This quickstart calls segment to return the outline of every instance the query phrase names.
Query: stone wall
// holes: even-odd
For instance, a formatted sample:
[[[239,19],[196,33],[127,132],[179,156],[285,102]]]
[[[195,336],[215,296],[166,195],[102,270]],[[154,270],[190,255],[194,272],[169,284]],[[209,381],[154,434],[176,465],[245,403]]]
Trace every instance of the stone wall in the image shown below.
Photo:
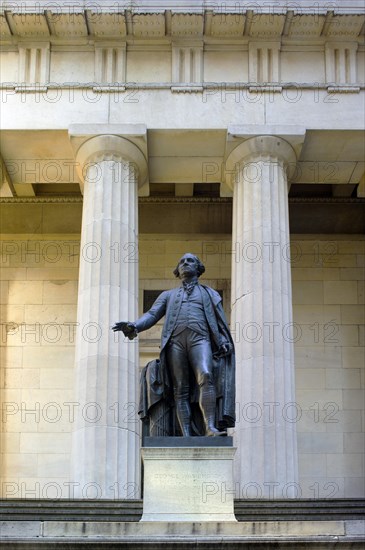
[[[352,497],[364,495],[364,385],[365,381],[364,358],[364,239],[354,236],[350,242],[346,236],[333,238],[310,236],[302,237],[298,241],[293,235],[292,275],[294,319],[303,330],[295,346],[297,400],[303,411],[298,427],[299,469],[303,486],[308,496],[337,497]],[[295,261],[295,250],[303,255]]]
[[[1,242],[2,252],[1,272],[2,276],[1,390],[2,400],[2,462],[1,466],[3,495],[23,498],[60,496],[58,491],[69,478],[69,459],[72,423],[72,405],[64,405],[73,401],[74,334],[76,318],[79,236],[61,235],[7,234]],[[53,488],[46,483],[54,483]]]
[[[5,234],[2,241],[1,346],[2,445],[1,449],[2,497],[39,497],[72,496],[69,474],[69,455],[74,414],[80,414],[73,395],[74,335],[76,316],[79,240],[79,233],[49,234]],[[292,257],[294,330],[287,335],[295,339],[296,363],[296,405],[284,404],[275,405],[240,404],[238,408],[239,421],[254,424],[256,415],[269,414],[274,422],[275,414],[285,414],[288,421],[296,421],[298,429],[300,483],[297,496],[320,498],[363,496],[364,440],[364,289],[364,237],[354,236],[350,242],[349,236],[292,235]],[[172,271],[180,254],[188,250],[199,255],[206,265],[205,282],[223,291],[225,310],[229,308],[230,293],[231,247],[229,234],[140,235],[140,297],[144,290],[160,290],[175,286]],[[140,337],[141,365],[158,353],[159,328]],[[234,338],[272,338],[276,331],[287,327],[262,327],[262,334],[253,333],[251,327],[235,327]],[[237,260],[251,261],[261,252],[252,247],[244,252],[232,247]],[[98,496],[96,487],[85,488],[85,498]],[[94,406],[81,412],[92,420],[96,411]],[[274,496],[282,496],[273,484]],[[288,250],[278,251],[274,251],[288,255]]]

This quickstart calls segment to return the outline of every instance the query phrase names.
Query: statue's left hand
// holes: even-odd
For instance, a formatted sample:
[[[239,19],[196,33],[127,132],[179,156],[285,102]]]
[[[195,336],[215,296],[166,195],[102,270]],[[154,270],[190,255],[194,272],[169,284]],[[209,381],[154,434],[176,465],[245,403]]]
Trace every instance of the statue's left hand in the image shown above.
[[[228,342],[221,344],[218,351],[214,354],[214,357],[218,358],[223,357],[232,353],[232,345]]]

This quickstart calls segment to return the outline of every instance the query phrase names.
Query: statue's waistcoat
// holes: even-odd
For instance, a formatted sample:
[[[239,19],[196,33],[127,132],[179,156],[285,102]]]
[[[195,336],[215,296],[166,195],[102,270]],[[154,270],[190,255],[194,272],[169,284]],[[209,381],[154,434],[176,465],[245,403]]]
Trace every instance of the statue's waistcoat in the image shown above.
[[[165,320],[162,332],[161,346],[161,350],[165,347],[177,323],[184,294],[184,288],[180,287],[168,292]],[[220,339],[217,321],[212,302],[210,297],[204,287],[200,285],[197,285],[201,293],[206,319],[211,332],[212,338],[216,347],[219,347]]]

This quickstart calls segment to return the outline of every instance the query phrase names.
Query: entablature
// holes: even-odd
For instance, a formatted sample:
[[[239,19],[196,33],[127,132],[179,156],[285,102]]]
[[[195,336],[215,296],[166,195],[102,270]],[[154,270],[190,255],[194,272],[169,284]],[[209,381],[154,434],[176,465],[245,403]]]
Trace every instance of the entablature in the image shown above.
[[[128,83],[170,83],[171,92],[203,92],[205,82],[228,82],[248,83],[252,86],[274,84],[276,93],[291,82],[306,82],[325,83],[339,91],[358,91],[362,81],[362,53],[364,33],[364,11],[358,2],[334,2],[330,4],[302,2],[297,5],[282,2],[253,4],[244,1],[219,5],[209,2],[166,1],[156,2],[118,2],[112,5],[70,1],[52,4],[41,1],[36,3],[27,0],[18,5],[3,1],[0,10],[0,32],[4,61],[2,65],[3,81],[17,89],[21,86],[32,92],[37,84],[48,88],[52,82],[62,87],[77,80],[78,86],[93,83],[105,90],[107,86],[118,84],[125,88]],[[290,52],[304,52],[308,58],[294,59]],[[317,58],[313,52],[320,52]]]

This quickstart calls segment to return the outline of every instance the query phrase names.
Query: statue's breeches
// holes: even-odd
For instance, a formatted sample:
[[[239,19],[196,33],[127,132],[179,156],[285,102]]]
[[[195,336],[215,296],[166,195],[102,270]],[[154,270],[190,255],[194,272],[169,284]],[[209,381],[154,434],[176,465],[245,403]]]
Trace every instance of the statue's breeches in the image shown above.
[[[177,335],[172,336],[166,348],[166,353],[167,363],[173,384],[175,400],[188,398],[189,394],[189,370],[191,367],[197,383],[200,387],[213,384],[212,374],[213,362],[211,344],[209,334],[202,335],[187,328]]]

